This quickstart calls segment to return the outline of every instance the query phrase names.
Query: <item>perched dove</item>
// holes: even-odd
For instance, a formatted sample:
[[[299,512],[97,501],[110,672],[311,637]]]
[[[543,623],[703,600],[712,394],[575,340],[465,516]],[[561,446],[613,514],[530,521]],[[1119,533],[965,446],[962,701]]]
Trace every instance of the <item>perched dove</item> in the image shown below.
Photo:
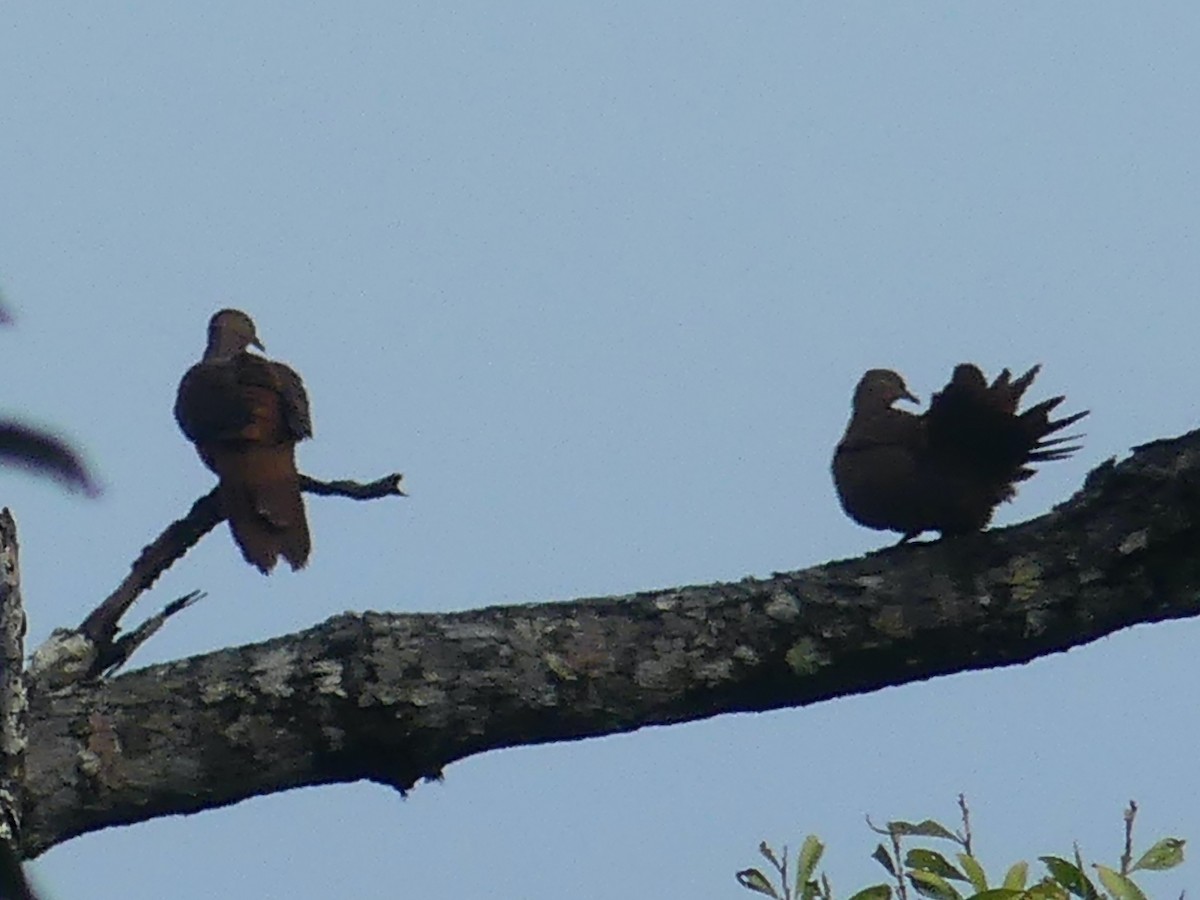
[[[227,309],[217,312],[208,323],[208,342],[202,359],[185,373],[176,396],[175,416],[184,434],[194,443],[203,462],[219,477],[219,498],[234,537],[246,560],[264,573],[271,572],[281,554],[295,570],[306,564],[311,545],[295,460],[295,443],[312,435],[308,400],[300,377],[288,366],[248,352],[249,345],[265,350],[248,315],[238,310]]]
[[[833,476],[842,507],[853,520],[869,528],[902,532],[901,544],[930,529],[950,536],[979,531],[988,525],[996,505],[1015,496],[1015,485],[1036,473],[1032,464],[1066,458],[1079,449],[1078,435],[1049,437],[1089,414],[1085,411],[1053,420],[1050,413],[1065,399],[1058,395],[1018,413],[1019,402],[1041,367],[1035,366],[1014,381],[1006,368],[990,385],[978,366],[960,363],[946,388],[932,396],[928,410],[921,415],[892,407],[899,400],[917,401],[900,375],[891,370],[873,369],[864,374],[855,391],[850,422],[833,455]]]

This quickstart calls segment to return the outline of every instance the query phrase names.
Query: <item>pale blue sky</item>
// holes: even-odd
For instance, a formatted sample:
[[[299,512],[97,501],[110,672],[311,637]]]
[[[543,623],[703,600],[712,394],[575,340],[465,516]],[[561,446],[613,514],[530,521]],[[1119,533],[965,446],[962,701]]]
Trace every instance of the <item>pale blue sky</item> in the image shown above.
[[[869,366],[897,367],[924,398],[964,359],[988,368],[1046,363],[1034,394],[1068,393],[1072,408],[1091,407],[1085,451],[1030,481],[999,522],[1023,521],[1069,496],[1091,466],[1139,442],[1196,426],[1200,7],[1193,3],[439,3],[7,4],[0,27],[0,282],[20,321],[3,334],[6,411],[61,428],[86,449],[107,490],[92,503],[18,474],[0,473],[0,498],[19,520],[31,649],[56,625],[73,625],[115,585],[138,550],[212,482],[170,417],[176,381],[201,351],[207,316],[226,304],[251,312],[270,351],[306,377],[317,437],[301,449],[302,467],[320,477],[408,473],[409,501],[309,500],[315,551],[307,571],[264,578],[243,563],[223,527],[170,571],[139,612],[199,587],[211,594],[146,647],[141,664],[294,632],[347,609],[434,611],[600,595],[794,569],[876,548],[891,538],[856,527],[837,509],[827,469],[856,378]],[[880,875],[862,817],[954,817],[956,793],[969,794],[983,858],[996,866],[1071,845],[1116,859],[1123,803],[1139,799],[1145,839],[1173,832],[1200,841],[1194,700],[1200,628],[1188,621],[1138,629],[1026,667],[953,677],[812,707],[487,755],[449,766],[444,783],[419,787],[407,800],[372,784],[309,790],[79,838],[50,852],[32,868],[51,899],[120,898],[732,898],[760,839],[795,845],[811,829],[828,840],[830,875],[844,896]],[[1165,897],[1196,881],[1189,867],[1145,884]]]

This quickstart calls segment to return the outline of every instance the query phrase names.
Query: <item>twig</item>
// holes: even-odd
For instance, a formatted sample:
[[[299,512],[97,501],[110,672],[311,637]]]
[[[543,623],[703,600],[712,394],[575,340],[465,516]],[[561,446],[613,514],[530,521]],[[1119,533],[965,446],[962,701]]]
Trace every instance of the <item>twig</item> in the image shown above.
[[[161,611],[148,619],[135,629],[119,638],[110,647],[107,654],[98,657],[94,667],[94,672],[107,676],[112,674],[127,662],[133,653],[162,627],[169,618],[208,595],[203,591],[193,591],[169,604]]]
[[[961,810],[963,826],[963,834],[961,837],[965,853],[969,856],[973,856],[972,843],[972,835],[971,831],[968,807],[965,798],[965,794],[961,793],[958,796],[958,804]]]
[[[904,866],[903,859],[901,855],[900,835],[893,829],[889,827],[889,834],[891,839],[896,866],[896,874],[898,886],[898,893],[901,900],[907,900],[907,886],[903,878]]]
[[[171,523],[136,559],[127,578],[81,623],[79,631],[102,650],[111,645],[119,628],[120,620],[142,592],[150,588],[160,575],[225,518],[215,489],[196,501],[184,517]],[[401,488],[403,475],[392,474],[365,484],[349,480],[326,482],[303,475],[299,478],[302,491],[324,496],[342,496],[360,500],[375,499],[388,496],[406,496]]]
[[[1120,860],[1120,871],[1122,875],[1128,875],[1132,862],[1132,835],[1134,822],[1138,808],[1135,801],[1131,800],[1123,815],[1125,830],[1124,851]]]
[[[135,649],[161,627],[168,618],[198,599],[181,598],[128,636],[117,641],[121,620],[141,594],[150,588],[164,572],[225,518],[216,488],[195,501],[185,516],[169,524],[155,540],[144,548],[121,583],[84,620],[76,631],[59,630],[34,655],[36,675],[48,686],[63,686],[83,678],[91,678],[124,664]],[[351,480],[323,481],[301,474],[300,485],[302,491],[324,496],[342,496],[361,501],[390,496],[407,496],[402,489],[403,476],[395,473],[371,482],[361,483]]]
[[[868,814],[866,820],[868,827],[877,834],[889,836],[891,842],[894,860],[891,867],[892,873],[897,880],[898,894],[902,900],[907,900],[907,891],[903,876],[903,861],[900,855],[901,850],[899,835],[890,821],[886,829],[875,826]]]
[[[409,496],[403,489],[403,473],[394,473],[367,483],[361,483],[350,480],[322,481],[306,475],[300,475],[301,489],[306,492],[322,496],[341,496],[359,500],[377,499],[388,496]]]
[[[224,519],[215,489],[198,499],[184,517],[171,523],[151,544],[145,547],[133,564],[130,573],[112,593],[84,620],[79,629],[89,640],[103,650],[111,645],[119,628],[119,621],[141,593],[148,589],[167,568],[180,558],[206,534]]]

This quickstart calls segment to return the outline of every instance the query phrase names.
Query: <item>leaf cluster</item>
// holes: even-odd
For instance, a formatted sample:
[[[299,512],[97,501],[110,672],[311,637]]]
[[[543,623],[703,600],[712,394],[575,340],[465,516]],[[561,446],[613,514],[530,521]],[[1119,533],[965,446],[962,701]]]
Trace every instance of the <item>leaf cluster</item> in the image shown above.
[[[964,826],[956,832],[929,818],[920,822],[890,821],[881,829],[868,822],[870,829],[888,839],[878,844],[871,856],[887,871],[891,880],[871,885],[852,894],[848,900],[909,900],[914,895],[935,900],[1071,900],[1146,900],[1147,895],[1132,877],[1134,873],[1172,869],[1183,861],[1184,840],[1172,837],[1160,839],[1133,861],[1132,830],[1137,807],[1132,802],[1125,814],[1125,852],[1116,868],[1094,862],[1092,878],[1077,845],[1070,857],[1048,855],[1037,857],[1045,870],[1039,881],[1030,882],[1030,866],[1024,860],[1011,864],[999,880],[990,882],[972,847],[969,813],[964,798],[958,798]],[[787,847],[779,856],[763,841],[758,850],[770,865],[773,878],[757,867],[736,872],[737,882],[750,891],[779,900],[836,900],[828,876],[817,869],[826,846],[812,833],[806,837],[796,858],[794,876],[789,874]],[[947,843],[954,845],[949,854],[942,851]]]

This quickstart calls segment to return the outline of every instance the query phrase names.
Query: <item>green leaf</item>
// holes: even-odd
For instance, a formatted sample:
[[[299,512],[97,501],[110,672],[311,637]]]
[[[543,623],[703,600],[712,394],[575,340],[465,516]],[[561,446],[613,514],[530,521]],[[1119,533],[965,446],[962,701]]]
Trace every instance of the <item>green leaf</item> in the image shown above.
[[[920,836],[940,838],[958,841],[958,836],[930,818],[916,824],[900,821],[889,822],[887,828],[891,834]]]
[[[819,882],[815,880],[811,880],[799,886],[798,884],[794,895],[801,900],[813,900],[820,896],[821,890]]]
[[[1155,844],[1141,856],[1139,860],[1132,866],[1131,871],[1142,869],[1147,870],[1164,870],[1172,868],[1183,862],[1185,840],[1176,838],[1164,838]]]
[[[892,893],[891,887],[885,884],[878,884],[864,889],[851,896],[848,900],[890,900]]]
[[[1094,886],[1084,873],[1075,865],[1059,857],[1044,856],[1039,858],[1047,867],[1054,881],[1072,893],[1086,900],[1099,900],[1099,895]]]
[[[1101,882],[1107,891],[1117,900],[1147,900],[1146,895],[1127,877],[1114,870],[1102,865],[1095,865]]]
[[[1015,898],[1021,897],[1025,894],[1024,890],[1001,888],[996,888],[983,891],[972,896],[967,900],[1012,900]]]
[[[957,858],[960,865],[976,892],[982,893],[987,891],[987,881],[985,872],[979,862],[971,855],[964,853],[958,853]]]
[[[1069,891],[1057,882],[1047,880],[1034,885],[1023,893],[1023,900],[1069,900]]]
[[[1045,864],[1052,878],[1064,886],[1070,887],[1070,883],[1078,881],[1081,874],[1075,865],[1060,857],[1044,856],[1038,859]]]
[[[779,896],[768,880],[759,870],[751,868],[737,872],[735,876],[739,884],[748,889],[771,897],[779,900]]]
[[[1079,842],[1075,841],[1075,868],[1079,870],[1081,875],[1088,870],[1084,868],[1084,855],[1079,849]],[[1087,886],[1085,889],[1085,893],[1087,888],[1092,888],[1093,892],[1097,889],[1092,887],[1092,882],[1086,880],[1088,876],[1084,875],[1084,881],[1087,881]]]
[[[908,852],[905,859],[905,864],[910,868],[933,873],[945,878],[961,881],[968,880],[960,871],[947,861],[942,854],[927,849],[915,848]]]
[[[773,851],[764,840],[759,846],[759,851],[762,856],[773,865],[774,868],[781,871],[781,866]]]
[[[1019,861],[1011,866],[1005,876],[1003,882],[1003,887],[1009,889],[1024,890],[1027,881],[1028,873],[1028,864],[1023,861]]]
[[[872,858],[877,860],[894,878],[896,874],[895,865],[888,850],[881,842],[872,854]]]
[[[802,896],[802,888],[807,892],[807,884],[811,881],[812,877],[824,851],[824,844],[814,835],[810,834],[805,839],[798,855],[795,885],[795,892],[798,896]],[[815,896],[816,885],[814,885],[814,893],[807,896]]]
[[[908,873],[909,881],[919,893],[934,900],[962,900],[962,895],[942,877],[933,873],[919,870],[915,870]]]

